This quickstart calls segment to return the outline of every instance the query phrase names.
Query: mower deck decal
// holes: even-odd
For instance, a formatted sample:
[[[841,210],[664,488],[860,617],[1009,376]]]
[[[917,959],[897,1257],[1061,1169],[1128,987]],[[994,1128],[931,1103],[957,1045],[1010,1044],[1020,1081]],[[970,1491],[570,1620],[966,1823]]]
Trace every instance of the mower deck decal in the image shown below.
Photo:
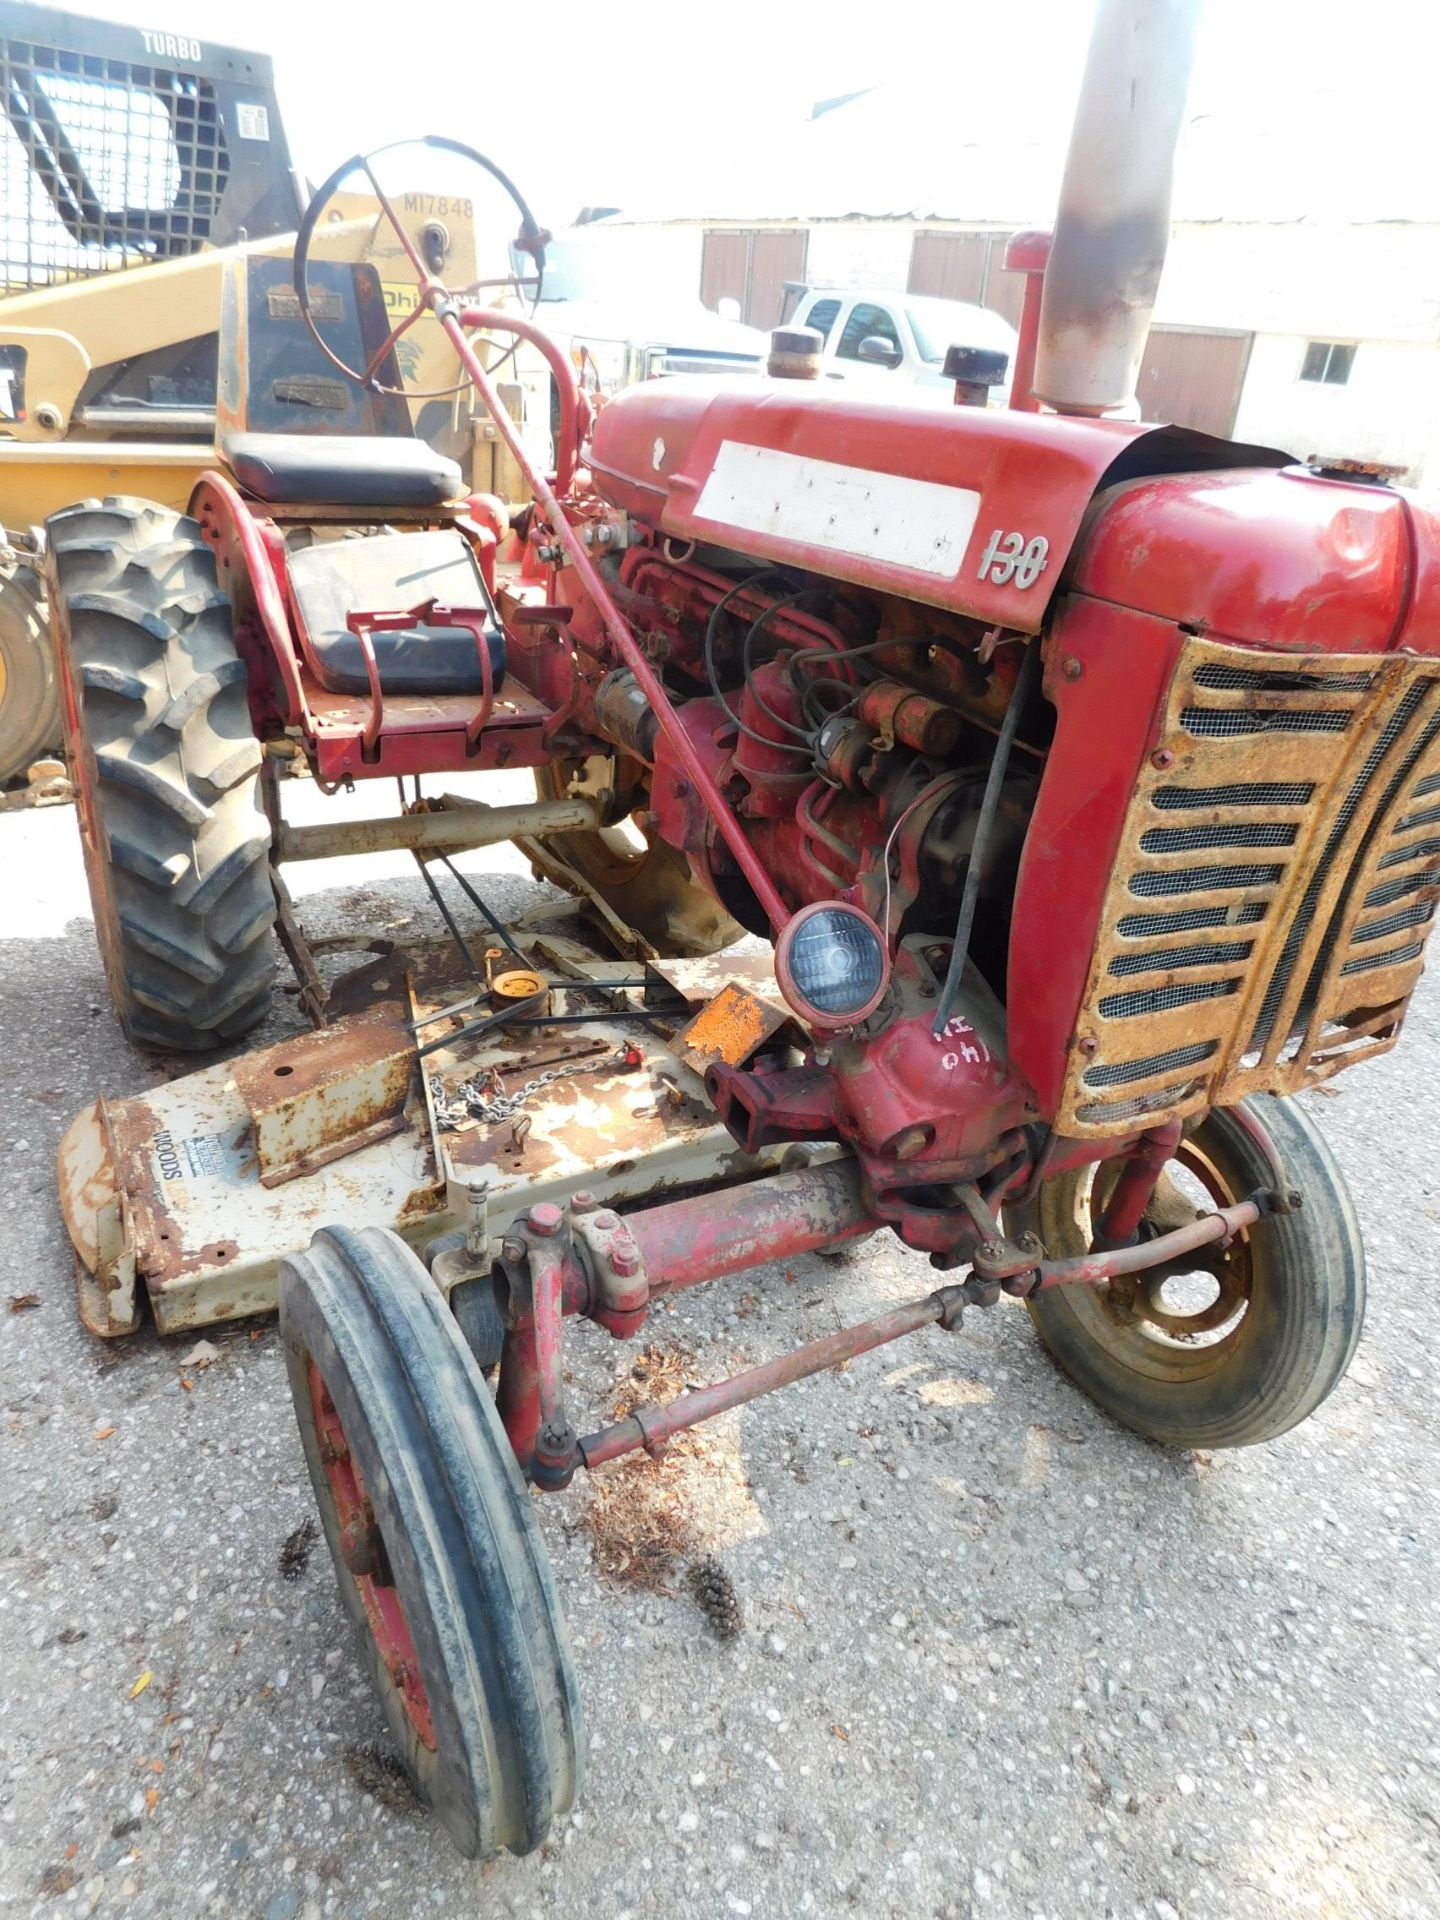
[[[980,508],[981,494],[972,489],[913,479],[725,439],[695,506],[698,517],[748,531],[769,534],[822,550],[878,560],[937,577],[953,578],[959,571]]]

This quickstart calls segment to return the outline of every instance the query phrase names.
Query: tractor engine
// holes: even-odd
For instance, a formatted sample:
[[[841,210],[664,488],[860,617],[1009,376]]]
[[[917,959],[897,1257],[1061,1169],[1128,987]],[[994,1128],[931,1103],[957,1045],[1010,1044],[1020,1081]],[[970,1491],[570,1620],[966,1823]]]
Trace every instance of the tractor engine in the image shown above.
[[[784,1138],[844,1138],[866,1161],[876,1202],[907,1221],[911,1241],[949,1255],[958,1222],[953,1206],[936,1191],[934,1221],[924,1188],[1027,1164],[1020,1127],[1038,1115],[1027,1087],[1005,1067],[1003,1000],[1010,917],[1019,859],[1042,768],[1049,725],[1039,707],[1011,753],[977,858],[971,969],[940,1036],[933,1029],[1000,732],[1024,656],[1021,646],[996,646],[982,625],[801,569],[758,568],[742,554],[718,550],[679,557],[662,547],[631,546],[616,568],[626,607],[677,697],[678,713],[789,909],[842,901],[859,908],[896,956],[890,991],[863,1018],[827,1019],[800,979],[781,977],[829,1043],[797,1056],[794,1030],[759,1061],[714,1063],[706,1082],[719,1111],[748,1152]],[[766,934],[768,919],[626,669],[616,668],[593,686],[594,728],[649,773],[646,806],[660,839],[685,851],[693,870],[743,929]]]
[[[1016,647],[987,652],[984,628],[888,596],[870,595],[816,573],[757,568],[742,555],[716,552],[703,564],[635,546],[619,564],[634,616],[680,694],[681,713],[790,908],[840,896],[853,897],[899,940],[924,933],[948,939],[966,870],[995,742],[1022,656]],[[649,803],[662,839],[682,847],[732,917],[753,933],[769,931],[764,912],[709,820],[692,805],[686,781],[632,675],[621,668],[606,675],[593,692],[596,730],[652,769]],[[1024,741],[1018,766],[1005,782],[1002,831],[986,852],[982,882],[990,972],[1003,984],[1007,908],[1045,744]]]

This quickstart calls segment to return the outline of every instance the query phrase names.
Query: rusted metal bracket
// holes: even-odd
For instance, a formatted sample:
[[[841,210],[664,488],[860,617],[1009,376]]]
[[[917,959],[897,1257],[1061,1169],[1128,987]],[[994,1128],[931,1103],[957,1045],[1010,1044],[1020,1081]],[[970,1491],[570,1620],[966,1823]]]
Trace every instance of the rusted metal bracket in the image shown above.
[[[1035,1234],[1026,1232],[1013,1240],[1005,1233],[997,1217],[977,1187],[969,1182],[957,1186],[957,1195],[981,1238],[971,1257],[972,1272],[985,1291],[976,1304],[988,1305],[997,1299],[1001,1290],[1021,1296],[1032,1290],[1031,1278],[1044,1252],[1043,1245]]]
[[[1243,1102],[1227,1111],[1266,1160],[1273,1212],[1281,1214],[1297,1211],[1303,1203],[1303,1194],[1293,1183],[1273,1137],[1249,1102]]]
[[[406,1128],[406,1108],[416,1067],[416,1045],[405,1024],[389,1008],[357,1015],[325,1032],[298,1035],[278,1046],[245,1056],[233,1065],[234,1085],[249,1114],[260,1182],[266,1189],[279,1187]]]
[[[625,1220],[611,1209],[601,1207],[593,1194],[583,1190],[572,1197],[569,1212],[573,1248],[591,1288],[590,1316],[618,1338],[628,1338],[638,1333],[645,1320],[651,1290],[640,1249]]]

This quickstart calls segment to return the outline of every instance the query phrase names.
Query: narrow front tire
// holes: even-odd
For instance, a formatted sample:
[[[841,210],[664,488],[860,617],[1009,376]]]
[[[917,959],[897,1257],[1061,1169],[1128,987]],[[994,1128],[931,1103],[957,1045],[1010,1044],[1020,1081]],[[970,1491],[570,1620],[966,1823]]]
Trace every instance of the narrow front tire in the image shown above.
[[[533,1851],[575,1800],[584,1764],[583,1722],[569,1645],[531,1503],[485,1380],[439,1290],[416,1255],[390,1230],[330,1227],[281,1267],[280,1319],[289,1379],[306,1459],[346,1610],[361,1633],[365,1660],[414,1788],[467,1858]]]

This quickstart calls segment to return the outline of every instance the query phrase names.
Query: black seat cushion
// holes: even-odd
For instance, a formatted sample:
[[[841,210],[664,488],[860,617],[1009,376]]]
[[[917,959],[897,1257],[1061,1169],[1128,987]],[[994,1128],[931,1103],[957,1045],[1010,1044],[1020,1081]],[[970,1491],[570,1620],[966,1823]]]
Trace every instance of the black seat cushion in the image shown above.
[[[375,534],[364,538],[325,539],[288,553],[291,588],[324,686],[335,692],[365,694],[369,685],[362,644],[346,625],[351,612],[408,612],[432,600],[449,607],[488,611],[487,597],[469,545],[456,529]],[[393,632],[373,631],[370,636],[383,691],[398,694],[479,694],[484,687],[476,639],[469,628],[425,626]],[[492,618],[485,627],[493,684],[497,689],[505,673],[504,637]]]
[[[240,433],[228,436],[222,449],[241,489],[264,502],[399,508],[437,506],[460,495],[463,483],[460,468],[421,440],[400,437],[342,436]]]

